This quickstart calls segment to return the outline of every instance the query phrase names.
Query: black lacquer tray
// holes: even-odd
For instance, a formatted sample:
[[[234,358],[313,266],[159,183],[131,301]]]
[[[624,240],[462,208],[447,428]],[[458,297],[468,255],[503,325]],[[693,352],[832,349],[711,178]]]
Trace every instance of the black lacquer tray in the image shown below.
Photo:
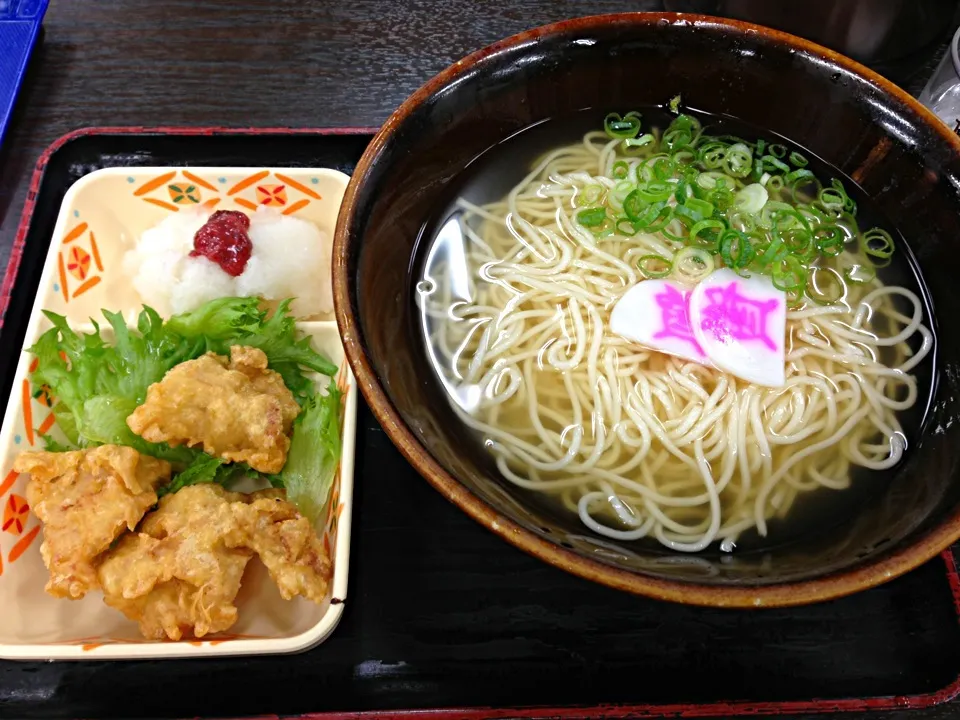
[[[0,717],[239,717],[279,715],[477,718],[692,716],[835,712],[890,708],[921,709],[954,699],[960,689],[960,585],[950,553],[889,584],[849,598],[809,607],[754,612],[713,610],[666,604],[618,593],[575,578],[531,558],[494,537],[450,505],[416,475],[361,402],[357,443],[356,494],[350,585],[343,622],[328,641],[304,655],[255,658],[120,662],[28,663],[0,662]],[[239,165],[332,167],[349,173],[371,137],[368,130],[254,130],[108,128],[76,132],[51,146],[38,165],[0,298],[6,311],[0,331],[0,397],[6,397],[59,205],[69,185],[88,172],[106,166]]]

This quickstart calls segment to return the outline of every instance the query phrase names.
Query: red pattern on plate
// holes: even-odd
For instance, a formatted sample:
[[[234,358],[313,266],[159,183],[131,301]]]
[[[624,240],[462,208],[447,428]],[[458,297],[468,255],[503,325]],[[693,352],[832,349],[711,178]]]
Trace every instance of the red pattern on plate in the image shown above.
[[[30,507],[25,497],[15,494],[11,494],[8,499],[4,507],[3,520],[0,530],[18,536],[23,533],[28,517]]]

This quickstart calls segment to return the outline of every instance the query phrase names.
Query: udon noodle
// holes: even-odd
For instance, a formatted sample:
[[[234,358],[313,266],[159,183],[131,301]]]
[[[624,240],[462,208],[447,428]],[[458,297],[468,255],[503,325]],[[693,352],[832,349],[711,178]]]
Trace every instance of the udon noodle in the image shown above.
[[[549,152],[502,201],[480,207],[461,200],[455,246],[435,253],[418,290],[430,352],[462,420],[481,436],[503,476],[517,486],[555,496],[592,531],[621,541],[652,537],[672,550],[696,552],[716,542],[726,551],[751,528],[765,536],[770,519],[785,517],[799,495],[820,488],[847,489],[854,467],[885,470],[900,461],[907,444],[897,415],[918,401],[917,381],[911,373],[933,346],[920,298],[908,288],[884,285],[879,279],[858,283],[844,281],[843,268],[856,267],[856,250],[848,250],[821,268],[844,286],[839,300],[824,305],[808,301],[787,311],[786,384],[780,388],[759,387],[696,363],[648,350],[609,331],[610,308],[627,289],[644,279],[636,260],[651,253],[671,259],[677,246],[660,234],[596,235],[574,221],[586,193],[617,194],[612,165],[626,161],[631,174],[644,159],[617,156],[618,141],[596,131],[578,143]]]

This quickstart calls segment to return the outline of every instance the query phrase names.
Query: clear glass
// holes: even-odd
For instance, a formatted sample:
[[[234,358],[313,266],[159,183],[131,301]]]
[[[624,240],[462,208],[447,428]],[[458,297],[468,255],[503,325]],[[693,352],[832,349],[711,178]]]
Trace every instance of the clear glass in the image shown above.
[[[926,87],[920,95],[919,100],[932,111],[955,132],[960,136],[960,57],[958,57],[958,43],[960,43],[960,28],[953,37],[948,49]]]

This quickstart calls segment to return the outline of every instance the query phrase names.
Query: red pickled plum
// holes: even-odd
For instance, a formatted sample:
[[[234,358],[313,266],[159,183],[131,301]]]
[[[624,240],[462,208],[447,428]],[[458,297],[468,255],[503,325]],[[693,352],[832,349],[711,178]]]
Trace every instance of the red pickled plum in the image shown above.
[[[251,255],[252,245],[248,232],[250,225],[249,217],[242,212],[221,210],[213,213],[204,225],[196,233],[194,239],[194,249],[189,255],[194,256],[203,256],[220,266],[228,274],[236,278],[242,273]]]

